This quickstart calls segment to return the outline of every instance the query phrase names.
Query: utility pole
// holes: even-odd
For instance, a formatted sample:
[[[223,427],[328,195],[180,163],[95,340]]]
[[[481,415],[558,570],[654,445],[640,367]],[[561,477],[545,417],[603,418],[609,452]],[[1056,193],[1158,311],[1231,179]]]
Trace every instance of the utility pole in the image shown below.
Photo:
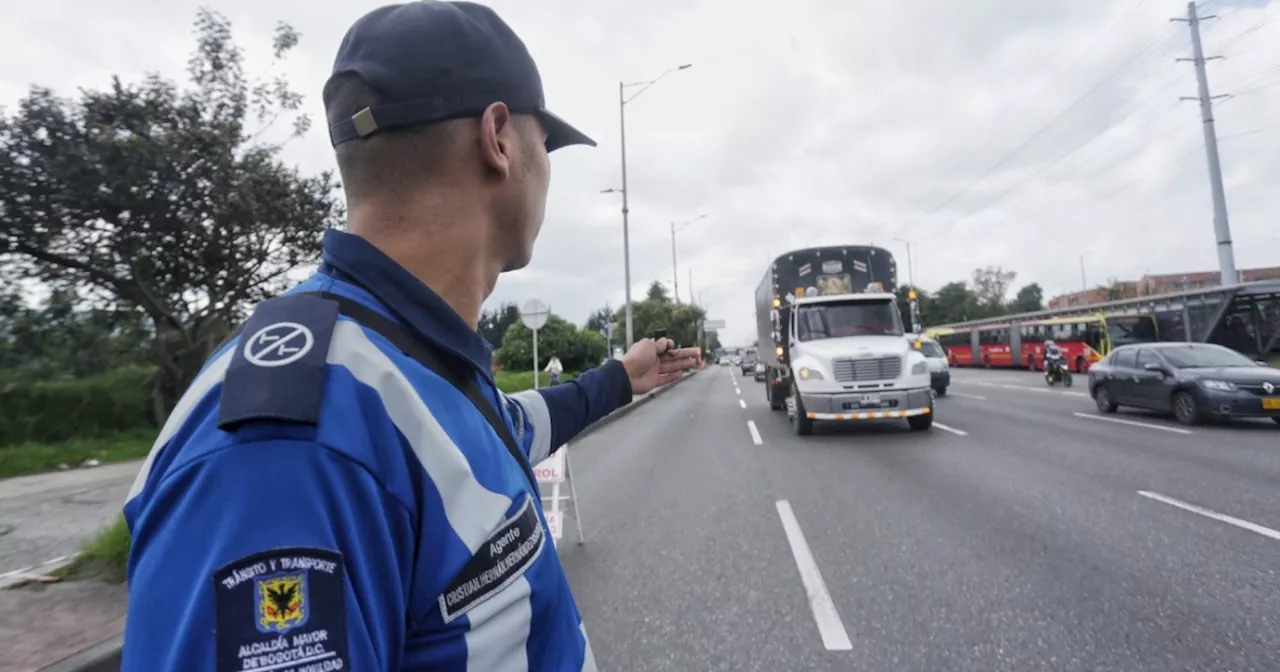
[[[621,151],[622,208],[623,222],[624,262],[625,300],[625,351],[628,351],[633,343],[633,316],[632,307],[629,244],[629,219],[625,127],[625,86],[624,82],[619,82],[620,139]]]
[[[671,231],[672,262],[673,264],[673,286],[674,302],[679,305],[678,278],[678,273],[677,258],[675,234],[676,233],[675,222],[673,221],[670,223]]]
[[[1189,25],[1194,56],[1189,59],[1183,58],[1178,61],[1191,61],[1195,67],[1198,85],[1198,95],[1194,97],[1182,97],[1183,100],[1198,100],[1200,105],[1214,212],[1214,221],[1222,285],[1232,285],[1238,282],[1230,233],[1212,106],[1212,99],[1219,97],[1210,95],[1205,66],[1206,61],[1222,57],[1216,56],[1206,59],[1203,53],[1199,22],[1217,17],[1213,16],[1198,17],[1196,3],[1188,2],[1187,18],[1175,18],[1171,21],[1186,21]]]

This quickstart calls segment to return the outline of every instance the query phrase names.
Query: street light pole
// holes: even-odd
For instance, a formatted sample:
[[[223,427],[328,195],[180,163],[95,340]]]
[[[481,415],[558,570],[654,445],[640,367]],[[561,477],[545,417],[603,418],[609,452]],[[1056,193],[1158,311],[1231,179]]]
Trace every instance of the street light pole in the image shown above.
[[[620,80],[619,85],[620,132],[621,158],[622,204],[624,255],[625,311],[625,336],[626,344],[624,350],[628,352],[633,342],[633,317],[631,293],[630,259],[629,248],[629,215],[627,181],[626,143],[625,128],[625,85]]]
[[[625,105],[633,100],[658,81],[672,72],[689,68],[692,64],[685,64],[668,70],[652,80],[628,84],[620,81],[619,86],[620,134],[621,155],[622,204],[624,248],[624,280],[626,284],[625,291],[625,313],[626,349],[629,350],[634,341],[633,326],[633,314],[631,296],[630,260],[629,247],[629,219],[625,127]],[[629,98],[625,96],[625,89],[637,86],[643,87]]]
[[[913,331],[918,333],[919,329],[919,309],[917,297],[917,288],[914,281],[914,266],[912,256],[912,243],[907,240],[895,237],[894,240],[905,244],[907,249],[908,273],[910,286],[909,296],[909,304]]]
[[[675,303],[679,304],[677,255],[675,234],[679,231],[691,224],[706,217],[707,215],[703,214],[692,219],[682,223],[671,222],[672,259],[673,267],[673,277],[674,299]],[[692,293],[691,296],[691,304],[692,302]]]

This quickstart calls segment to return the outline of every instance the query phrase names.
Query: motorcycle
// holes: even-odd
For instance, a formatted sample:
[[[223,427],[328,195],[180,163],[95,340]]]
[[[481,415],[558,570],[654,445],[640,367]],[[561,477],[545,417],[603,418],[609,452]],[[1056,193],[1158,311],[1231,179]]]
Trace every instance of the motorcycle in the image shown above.
[[[1066,387],[1072,387],[1072,375],[1063,359],[1050,359],[1045,361],[1045,376],[1046,384],[1051,387],[1060,382]]]

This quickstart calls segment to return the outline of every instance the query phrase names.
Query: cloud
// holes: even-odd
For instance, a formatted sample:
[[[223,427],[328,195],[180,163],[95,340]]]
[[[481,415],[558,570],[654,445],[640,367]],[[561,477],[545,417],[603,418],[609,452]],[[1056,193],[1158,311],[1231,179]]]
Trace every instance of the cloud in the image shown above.
[[[531,267],[502,277],[491,302],[540,298],[577,322],[600,304],[622,305],[624,282],[620,198],[599,191],[620,185],[618,83],[650,79],[683,62],[695,67],[668,76],[626,106],[632,286],[637,295],[654,279],[672,283],[670,222],[708,216],[677,234],[680,293],[687,299],[690,268],[697,298],[728,323],[725,340],[742,343],[753,339],[752,295],[771,255],[814,244],[874,242],[892,249],[905,268],[905,239],[913,241],[919,282],[930,289],[966,277],[977,266],[1000,265],[1018,272],[1017,284],[1040,281],[1048,296],[1079,287],[1081,254],[1088,284],[1144,273],[1216,268],[1211,208],[1198,107],[1177,98],[1197,92],[1193,68],[1172,59],[1189,55],[1188,26],[1167,19],[1185,14],[1185,4],[1158,0],[1080,0],[858,3],[800,0],[788,4],[720,1],[510,0],[493,4],[522,36],[541,67],[550,107],[595,137],[601,146],[556,152],[546,222]],[[1205,8],[1220,17],[1205,24],[1206,53],[1229,56],[1208,65],[1213,93],[1240,93],[1215,105],[1237,266],[1276,265],[1280,247],[1271,198],[1280,155],[1280,31],[1280,6],[1255,0],[1210,0]],[[77,86],[103,86],[113,73],[133,79],[150,70],[180,78],[192,45],[190,25],[198,4],[184,0],[162,3],[48,0],[14,7],[0,33],[7,57],[0,61],[0,104],[12,103],[34,82],[69,93]],[[322,113],[319,97],[336,46],[350,22],[378,3],[349,3],[336,10],[317,2],[225,0],[219,4],[258,73],[269,67],[268,41],[276,20],[287,20],[303,33],[302,44],[284,68],[318,121]],[[321,123],[310,136],[289,146],[287,158],[309,172],[334,168]]]

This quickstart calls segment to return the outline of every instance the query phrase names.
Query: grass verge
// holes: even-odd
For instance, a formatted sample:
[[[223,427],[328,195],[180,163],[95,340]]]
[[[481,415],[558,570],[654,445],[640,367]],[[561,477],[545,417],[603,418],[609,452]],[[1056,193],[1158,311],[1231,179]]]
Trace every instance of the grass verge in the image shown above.
[[[141,459],[147,455],[155,439],[156,430],[146,429],[120,433],[110,437],[78,439],[55,443],[39,443],[31,442],[0,446],[0,478],[55,471],[62,463],[74,468],[91,458],[106,463]]]
[[[79,554],[73,562],[50,573],[63,580],[82,580],[91,579],[114,583],[121,583],[125,582],[127,563],[131,542],[131,538],[123,517],[120,516],[109,526],[101,531],[93,538],[83,544]]]
[[[495,375],[495,381],[500,390],[508,394],[534,388],[534,372],[528,371],[511,372],[507,371],[498,371]],[[561,382],[567,382],[576,378],[577,373],[564,372],[561,377]],[[540,373],[540,385],[544,387],[549,385],[549,373]]]

